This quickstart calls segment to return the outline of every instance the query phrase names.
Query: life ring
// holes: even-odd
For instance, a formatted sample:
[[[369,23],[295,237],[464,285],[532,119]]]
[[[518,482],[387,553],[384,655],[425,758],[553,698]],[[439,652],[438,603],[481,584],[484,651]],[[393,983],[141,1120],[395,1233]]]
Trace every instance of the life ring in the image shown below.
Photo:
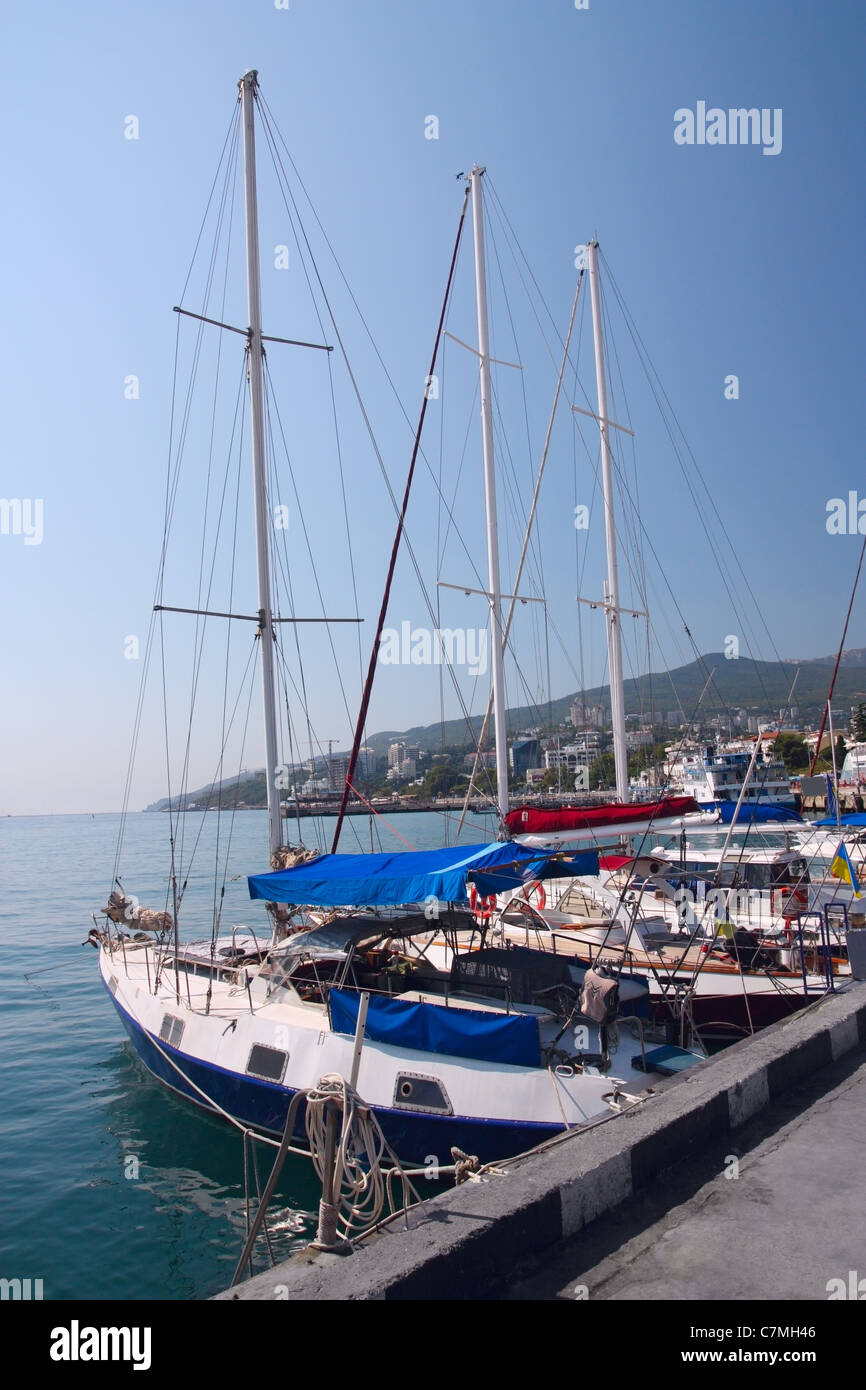
[[[496,894],[479,898],[477,887],[474,883],[470,886],[469,904],[471,911],[479,922],[488,920],[497,906]]]
[[[530,895],[534,892],[536,895],[536,901],[533,905],[539,910],[543,910],[546,904],[546,895],[542,883],[538,880],[533,880],[524,886],[522,895],[525,901],[530,902]]]
[[[799,916],[802,910],[808,908],[808,894],[805,889],[788,885],[781,885],[771,891],[771,912],[780,912],[781,916],[786,919]]]

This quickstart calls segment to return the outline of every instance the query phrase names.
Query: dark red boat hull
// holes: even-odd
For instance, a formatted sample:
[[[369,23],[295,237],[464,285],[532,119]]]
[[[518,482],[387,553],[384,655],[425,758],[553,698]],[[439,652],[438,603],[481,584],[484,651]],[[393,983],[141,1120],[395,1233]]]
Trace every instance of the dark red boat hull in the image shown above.
[[[546,809],[532,806],[519,806],[508,812],[505,818],[505,824],[510,834],[540,834],[585,829],[609,829],[615,832],[618,825],[652,821],[699,812],[701,808],[693,797],[669,797],[655,802],[639,803],[611,803],[589,807],[562,807]]]

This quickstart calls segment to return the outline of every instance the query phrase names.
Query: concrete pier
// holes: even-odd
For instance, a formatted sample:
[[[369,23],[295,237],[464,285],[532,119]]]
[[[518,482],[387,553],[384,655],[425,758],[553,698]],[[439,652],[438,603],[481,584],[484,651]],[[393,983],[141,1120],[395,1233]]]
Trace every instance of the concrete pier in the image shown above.
[[[507,1296],[517,1286],[519,1266],[560,1255],[576,1235],[649,1191],[664,1191],[658,1174],[690,1160],[701,1163],[709,1144],[722,1143],[727,1154],[736,1156],[735,1142],[746,1126],[799,1086],[818,1083],[821,1074],[866,1043],[866,984],[855,982],[836,995],[822,997],[813,1006],[679,1075],[639,1105],[588,1128],[568,1134],[478,1182],[467,1183],[424,1204],[411,1214],[409,1231],[395,1224],[363,1242],[347,1257],[307,1251],[217,1297],[222,1300],[474,1299]],[[833,1178],[833,1164],[816,1144],[808,1167],[802,1148],[796,1161],[810,1182],[806,1193],[791,1195],[790,1220],[803,1219],[803,1200],[814,1202]],[[844,1203],[829,1218],[824,1260],[828,1279],[854,1255],[845,1238]],[[777,1213],[752,1202],[750,1231],[764,1227],[769,1241]],[[730,1181],[731,1195],[749,1192],[742,1177]],[[839,1134],[846,1126],[843,1113],[852,1100],[839,1097]],[[718,1287],[708,1297],[726,1297]],[[798,1297],[828,1297],[800,1291]],[[583,1272],[571,1270],[572,1282]]]
[[[866,1111],[866,1047],[861,1046],[789,1092],[737,1132],[708,1143],[699,1154],[669,1170],[657,1192],[649,1189],[524,1271],[508,1289],[507,1299],[590,1299],[595,1301],[790,1301],[866,1298],[866,1204],[863,1199],[863,1140]]]

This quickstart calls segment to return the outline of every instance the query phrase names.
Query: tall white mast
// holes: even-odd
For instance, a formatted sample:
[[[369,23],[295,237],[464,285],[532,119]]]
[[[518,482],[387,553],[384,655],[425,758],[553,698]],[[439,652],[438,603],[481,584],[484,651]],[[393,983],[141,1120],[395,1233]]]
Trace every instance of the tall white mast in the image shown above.
[[[258,73],[251,69],[240,81],[243,121],[248,314],[249,322],[248,362],[251,410],[251,431],[255,510],[259,625],[264,713],[269,848],[271,856],[282,843],[282,832],[279,789],[276,784],[278,757],[274,675],[274,632],[271,605],[269,546],[269,524],[266,481],[263,391],[263,353],[261,321],[259,246],[256,181],[254,107]]]
[[[613,742],[617,798],[624,802],[630,799],[628,778],[621,634],[614,500],[605,371],[601,303],[597,257],[598,243],[593,240],[587,246],[592,308],[599,425],[600,430],[607,567],[608,575],[604,593],[607,636]]]
[[[484,170],[476,165],[470,175],[472,196],[478,340],[480,363],[480,391],[487,533],[488,575],[490,614],[490,637],[498,802],[500,814],[503,818],[509,809],[507,739],[503,652],[503,638],[494,455],[483,216],[481,180]]]

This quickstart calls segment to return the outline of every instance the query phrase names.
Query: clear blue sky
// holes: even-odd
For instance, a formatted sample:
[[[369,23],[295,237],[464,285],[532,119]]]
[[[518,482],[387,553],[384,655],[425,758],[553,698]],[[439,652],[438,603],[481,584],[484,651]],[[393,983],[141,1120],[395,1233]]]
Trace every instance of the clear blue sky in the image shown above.
[[[845,0],[733,0],[721,6],[682,0],[594,0],[582,11],[569,0],[399,0],[251,3],[152,0],[146,5],[17,6],[2,22],[6,68],[2,97],[4,212],[3,497],[43,499],[42,544],[0,534],[3,644],[2,812],[109,810],[119,806],[140,664],[123,658],[124,636],[146,632],[159,544],[177,303],[242,71],[253,66],[411,416],[416,414],[462,191],[455,174],[483,162],[561,329],[574,289],[573,246],[596,233],[736,545],[773,643],[750,612],[758,643],[741,634],[744,655],[806,657],[835,651],[861,541],[825,531],[827,499],[866,489],[861,438],[864,297],[862,140],[858,114],[864,59],[862,8]],[[635,433],[641,516],[701,650],[719,650],[738,624],[608,298]],[[353,612],[342,526],[322,427],[304,420],[305,384],[316,368],[270,357],[286,382],[288,427],[303,470],[328,605]],[[591,471],[575,478],[570,419],[560,423],[539,524],[551,613],[576,657],[573,501],[591,500]],[[343,436],[360,609],[371,633],[394,521],[361,427],[351,413]],[[783,149],[676,145],[673,112],[698,105],[783,109]],[[554,378],[524,305],[518,312],[532,452],[512,401],[517,476],[529,481],[542,439]],[[294,337],[315,327],[297,280],[272,270],[267,248],[288,238],[278,201],[263,188],[264,306],[269,331]],[[369,732],[438,718],[438,679],[395,667],[376,687]],[[374,370],[365,368],[358,328],[351,338],[393,482],[402,487],[408,436]],[[350,724],[314,635],[306,672],[318,737],[345,744]],[[449,344],[446,368],[457,389],[443,448],[448,486],[454,488],[473,390],[465,353]],[[480,444],[473,419],[459,501],[476,564],[482,566]],[[424,474],[409,528],[430,582],[435,581],[434,494]],[[146,727],[133,805],[144,805],[166,789],[157,730]],[[469,255],[463,255],[451,330],[474,341]],[[403,563],[390,621],[426,619],[410,568]],[[585,646],[587,683],[604,677],[603,639],[597,626]],[[553,694],[575,688],[573,672],[557,647],[551,647]],[[659,639],[678,624],[656,579],[653,612]],[[512,357],[504,301],[492,285],[499,355]],[[167,602],[189,602],[195,570],[181,566]],[[358,659],[348,637],[344,672],[351,705],[358,697]],[[483,613],[459,597],[447,610],[448,622],[483,622]],[[530,687],[541,668],[527,621],[522,651]],[[458,548],[449,546],[442,577],[470,581]],[[866,646],[862,598],[856,604],[848,645]],[[583,321],[580,379],[591,394],[590,341]],[[505,517],[503,546],[513,563],[520,519]],[[601,556],[588,551],[585,592],[601,584]],[[124,400],[123,379],[134,372],[142,382],[139,401]],[[738,374],[740,399],[724,399],[724,378]],[[139,117],[140,139],[124,140],[124,118]],[[247,748],[247,766],[262,762],[257,730]],[[672,667],[689,652],[672,641],[663,654]],[[425,116],[439,117],[439,140],[424,139]],[[436,461],[440,422],[433,418],[427,448]],[[299,612],[308,594],[298,557]],[[511,672],[509,702],[524,695]],[[513,387],[497,373],[502,402]]]

